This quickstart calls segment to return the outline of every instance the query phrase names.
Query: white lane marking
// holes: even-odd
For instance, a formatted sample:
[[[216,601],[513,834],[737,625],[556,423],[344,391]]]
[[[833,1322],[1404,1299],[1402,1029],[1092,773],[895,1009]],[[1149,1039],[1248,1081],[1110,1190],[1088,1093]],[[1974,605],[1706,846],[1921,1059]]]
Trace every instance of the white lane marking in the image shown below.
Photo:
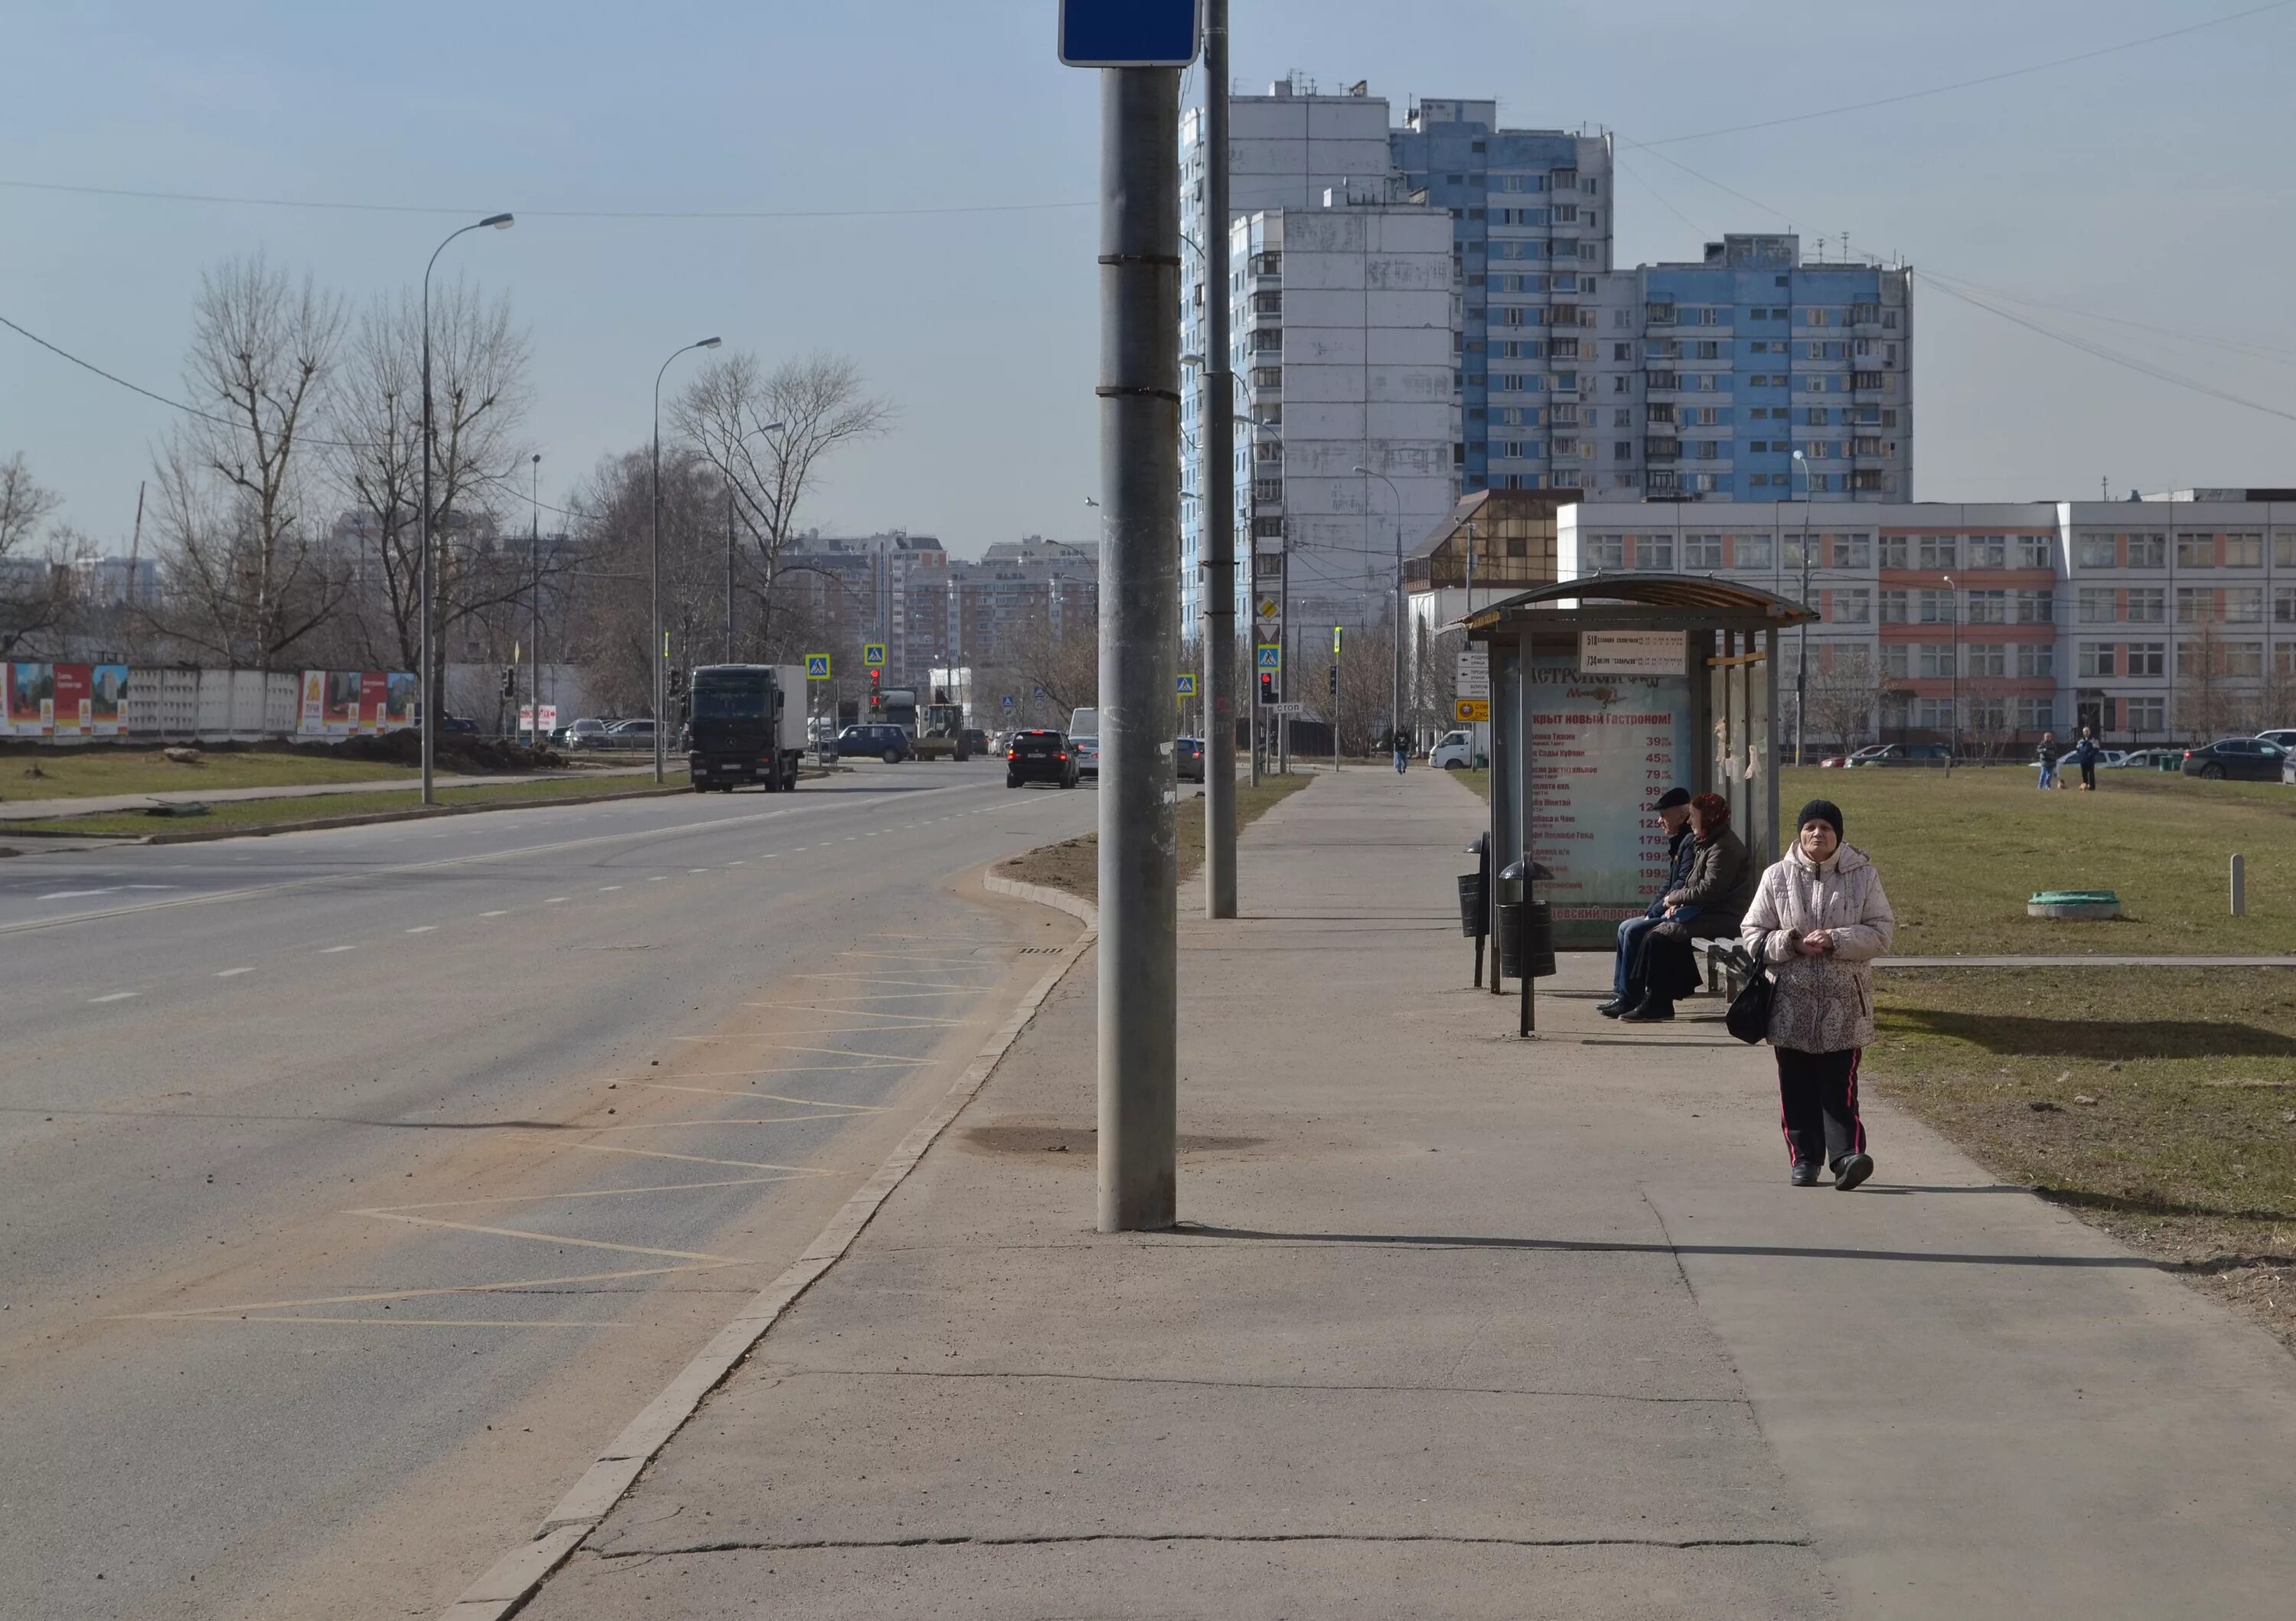
[[[407,934],[414,935],[434,931],[438,926],[426,926],[411,927],[404,931]]]
[[[505,910],[494,910],[481,913],[479,916],[482,918],[492,918],[508,914]]]
[[[254,971],[254,968],[250,965],[232,968],[218,971],[212,977],[224,978],[239,976]]]
[[[542,904],[548,905],[563,904],[571,897],[562,896],[560,896],[547,897]]]
[[[688,874],[700,874],[707,872],[709,869],[702,867],[694,867],[687,869]]]
[[[340,945],[322,949],[320,954],[332,954],[352,951],[357,947],[352,945]]]
[[[736,858],[729,862],[728,865],[736,865],[746,864],[747,858]]]
[[[96,996],[89,999],[90,1004],[106,1003],[133,998],[141,995],[137,991],[121,991]]]
[[[619,884],[601,886],[599,892],[603,893],[617,891],[625,887]]]
[[[890,1107],[846,1103],[756,1091],[706,1088],[665,1083],[640,1083],[646,1088],[718,1096],[767,1100],[809,1107],[856,1113],[874,1113],[890,1112]]]
[[[668,875],[655,875],[648,879],[648,881],[666,881]]]

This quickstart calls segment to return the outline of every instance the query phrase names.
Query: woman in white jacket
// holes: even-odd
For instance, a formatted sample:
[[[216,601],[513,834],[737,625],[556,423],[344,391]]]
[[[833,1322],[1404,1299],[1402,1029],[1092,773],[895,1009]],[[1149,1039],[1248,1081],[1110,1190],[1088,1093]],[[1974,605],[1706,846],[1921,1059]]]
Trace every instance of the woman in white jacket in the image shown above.
[[[1776,1057],[1784,1126],[1795,1186],[1816,1185],[1822,1165],[1831,1169],[1838,1190],[1855,1189],[1874,1169],[1857,1107],[1857,1072],[1862,1049],[1875,1038],[1871,962],[1887,952],[1894,939],[1895,920],[1874,864],[1862,852],[1842,842],[1842,815],[1833,802],[1813,799],[1798,815],[1795,845],[1766,872],[1740,929],[1745,946],[1773,970],[1775,984],[1767,1036]]]

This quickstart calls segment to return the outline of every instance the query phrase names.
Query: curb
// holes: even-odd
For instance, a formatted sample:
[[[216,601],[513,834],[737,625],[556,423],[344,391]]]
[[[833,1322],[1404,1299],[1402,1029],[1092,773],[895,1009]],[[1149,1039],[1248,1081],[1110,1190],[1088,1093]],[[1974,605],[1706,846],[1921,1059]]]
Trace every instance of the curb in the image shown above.
[[[856,1191],[795,1262],[758,1294],[613,1440],[538,1527],[532,1540],[508,1551],[440,1614],[440,1621],[502,1621],[515,1614],[603,1520],[653,1458],[801,1295],[840,1260],[878,1210],[980,1089],[1043,1003],[1096,939],[1096,908],[1071,895],[986,874],[982,883],[991,892],[1038,902],[1085,921],[1086,928],[1031,989],[931,1111],[915,1124],[864,1185]]]
[[[162,832],[144,835],[77,833],[65,829],[13,830],[0,823],[0,833],[31,839],[55,838],[102,839],[115,844],[162,846],[379,824],[497,811],[541,809],[690,793],[692,789],[662,787],[638,790],[367,813],[241,827]]]

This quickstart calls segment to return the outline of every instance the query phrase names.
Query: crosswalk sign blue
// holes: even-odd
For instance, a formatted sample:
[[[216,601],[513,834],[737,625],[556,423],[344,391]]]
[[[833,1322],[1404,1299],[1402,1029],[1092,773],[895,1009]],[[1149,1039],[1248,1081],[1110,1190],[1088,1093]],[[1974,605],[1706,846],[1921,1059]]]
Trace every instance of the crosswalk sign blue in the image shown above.
[[[1177,695],[1185,697],[1196,695],[1196,675],[1192,673],[1182,673],[1177,676]]]
[[[824,681],[831,679],[832,668],[831,654],[826,653],[810,653],[806,656],[807,677],[808,681]]]
[[[1280,644],[1271,643],[1259,646],[1257,650],[1257,669],[1265,672],[1280,671],[1282,664]]]
[[[873,643],[863,645],[864,666],[872,668],[882,668],[886,663],[886,650],[884,644]]]

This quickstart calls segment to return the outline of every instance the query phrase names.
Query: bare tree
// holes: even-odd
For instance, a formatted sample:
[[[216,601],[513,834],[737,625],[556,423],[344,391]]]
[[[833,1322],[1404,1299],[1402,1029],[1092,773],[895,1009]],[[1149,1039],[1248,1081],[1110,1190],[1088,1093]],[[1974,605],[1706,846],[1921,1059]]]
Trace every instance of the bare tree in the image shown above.
[[[731,491],[734,520],[752,555],[750,563],[760,579],[753,593],[761,604],[760,643],[775,647],[775,587],[783,549],[793,533],[800,505],[822,476],[823,463],[840,446],[882,434],[894,418],[890,401],[866,394],[858,367],[849,359],[822,352],[790,361],[767,372],[754,354],[737,350],[703,367],[671,405],[673,427],[716,471]]]
[[[1040,690],[1057,716],[1076,708],[1097,707],[1100,651],[1096,624],[1065,619],[1056,632],[1048,614],[1043,622],[1015,630],[1004,645],[1003,663],[1032,696]]]
[[[71,577],[59,550],[69,542],[53,535],[44,553],[34,553],[43,524],[61,507],[61,497],[37,482],[20,452],[0,464],[0,658],[10,656],[28,639],[60,625],[72,603]]]
[[[1862,745],[1873,733],[1874,718],[1890,683],[1865,647],[1837,646],[1831,666],[1809,671],[1808,706],[1810,728],[1817,736],[1832,738],[1845,754]]]
[[[168,557],[171,607],[153,616],[162,630],[233,662],[266,669],[337,611],[346,584],[316,536],[308,510],[312,452],[304,440],[331,380],[344,323],[340,302],[305,277],[299,286],[259,255],[226,262],[203,274],[183,383],[201,415],[177,427],[157,462],[158,528]]]
[[[652,483],[650,456],[641,449],[606,458],[578,493],[575,503],[588,514],[581,531],[582,566],[567,639],[594,692],[611,712],[643,716],[651,712],[655,649],[651,631]],[[661,475],[662,620],[674,667],[689,667],[715,653],[722,618],[724,492],[715,472],[689,451],[665,452]]]

